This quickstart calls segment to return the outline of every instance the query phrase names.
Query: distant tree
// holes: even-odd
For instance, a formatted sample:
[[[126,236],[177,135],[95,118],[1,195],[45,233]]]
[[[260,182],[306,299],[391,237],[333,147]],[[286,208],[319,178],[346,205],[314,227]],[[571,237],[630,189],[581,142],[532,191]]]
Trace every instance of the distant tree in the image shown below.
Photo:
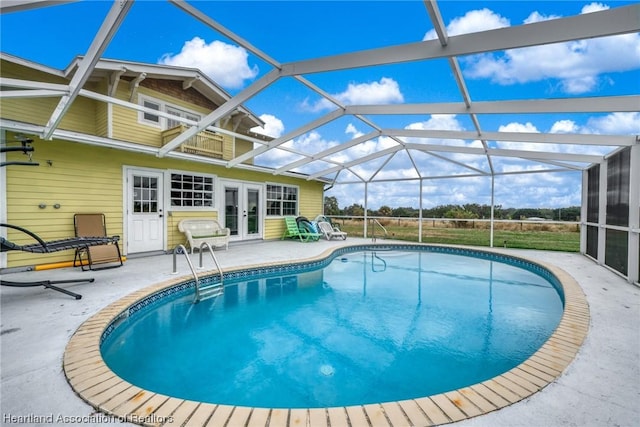
[[[559,208],[554,210],[555,216],[554,214],[554,219],[564,221],[578,221],[580,217],[581,211],[580,206],[569,206],[571,207]]]
[[[538,218],[552,219],[550,215],[549,217],[549,212],[539,208],[521,208],[515,210],[512,214],[512,219],[517,220],[531,218],[533,217]]]
[[[351,216],[363,216],[364,214],[364,208],[362,205],[354,203],[350,206],[344,209],[344,215]]]
[[[458,206],[446,212],[444,218],[461,219],[477,219],[478,215],[471,211],[465,209],[464,207]]]
[[[324,211],[325,215],[331,216],[334,215],[340,215],[341,211],[339,207],[337,198],[334,196],[325,196],[324,201]]]
[[[390,216],[399,217],[416,217],[418,216],[418,212],[415,208],[407,207],[399,207],[392,210],[392,215]]]
[[[393,215],[393,210],[389,206],[383,205],[378,209],[377,214],[378,216],[389,217]]]

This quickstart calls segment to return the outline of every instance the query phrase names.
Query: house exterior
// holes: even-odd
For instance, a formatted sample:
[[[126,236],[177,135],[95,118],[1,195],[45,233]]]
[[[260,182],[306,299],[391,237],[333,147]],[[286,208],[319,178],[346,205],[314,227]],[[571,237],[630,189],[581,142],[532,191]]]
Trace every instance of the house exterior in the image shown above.
[[[285,215],[315,216],[322,212],[324,183],[293,173],[275,175],[272,170],[246,162],[230,168],[225,163],[268,139],[250,131],[262,122],[249,111],[240,107],[222,120],[195,135],[165,155],[159,155],[159,149],[231,97],[198,70],[100,59],[77,96],[68,104],[50,139],[43,139],[51,120],[80,63],[78,58],[64,70],[58,70],[1,53],[0,71],[4,88],[0,106],[1,143],[5,146],[20,146],[22,140],[32,140],[33,153],[9,152],[0,155],[0,162],[35,162],[39,166],[9,165],[0,168],[0,222],[24,227],[48,241],[74,236],[73,216],[77,213],[105,213],[108,235],[120,235],[123,255],[169,251],[185,241],[177,222],[188,217],[208,217],[216,219],[232,231],[231,241],[275,239],[282,235]],[[12,251],[0,255],[0,268],[35,266],[70,262],[74,257],[73,250],[41,255]],[[15,230],[0,228],[0,233],[10,241],[23,244],[33,240]]]

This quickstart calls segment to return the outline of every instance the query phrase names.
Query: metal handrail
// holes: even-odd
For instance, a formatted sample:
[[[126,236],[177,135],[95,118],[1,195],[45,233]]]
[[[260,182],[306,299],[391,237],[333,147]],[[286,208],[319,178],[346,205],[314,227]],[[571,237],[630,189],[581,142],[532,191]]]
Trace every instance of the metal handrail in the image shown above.
[[[213,261],[220,276],[220,283],[216,286],[224,290],[223,283],[223,274],[222,270],[214,253],[213,254],[213,249],[209,243],[205,241],[200,245],[199,252],[199,268],[203,270],[203,254],[205,247],[211,255]],[[196,293],[194,303],[199,302],[202,298],[201,292],[198,282],[196,285]]]
[[[220,275],[220,285],[223,285],[223,274],[222,270],[214,253],[212,246],[206,241],[201,244],[199,252],[199,267],[200,269],[204,268],[203,265],[203,248],[207,248],[209,253],[210,253],[216,267],[216,268]]]
[[[200,292],[199,291],[199,280],[187,251],[184,245],[180,244],[174,248],[173,253],[173,269],[172,274],[177,274],[177,258],[176,256],[179,250],[184,254],[191,271],[194,277],[195,281],[196,293]]]
[[[371,266],[372,272],[382,272],[386,271],[387,265],[386,261],[384,259],[377,255],[376,251],[371,252]],[[382,261],[383,265],[382,269],[378,270],[376,270],[375,265],[374,258],[376,258]]]
[[[388,233],[386,229],[377,219],[374,218],[370,220],[373,225],[371,228],[372,228],[372,242],[374,243],[376,242],[375,229],[375,225],[377,224],[384,232],[384,236],[385,240],[388,236]]]
[[[184,245],[180,244],[175,247],[173,254],[173,270],[172,274],[177,274],[177,260],[176,256],[179,250],[184,254],[195,281],[195,294],[194,303],[200,301],[202,296],[200,286],[200,280],[194,268],[188,253]],[[217,286],[223,286],[223,273],[219,263],[213,252],[213,250],[209,243],[203,242],[200,247],[199,264],[199,268],[203,269],[203,261],[202,256],[205,247],[210,252],[216,268],[220,275],[220,282]]]

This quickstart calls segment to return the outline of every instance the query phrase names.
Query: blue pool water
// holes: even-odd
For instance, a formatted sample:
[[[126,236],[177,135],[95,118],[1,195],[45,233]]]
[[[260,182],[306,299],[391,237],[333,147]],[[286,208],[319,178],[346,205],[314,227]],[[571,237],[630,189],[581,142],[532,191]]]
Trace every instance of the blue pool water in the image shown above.
[[[431,395],[467,386],[496,376],[522,363],[546,341],[560,321],[564,305],[559,290],[534,268],[513,265],[503,258],[413,251],[361,251],[342,254],[326,262],[324,269],[278,275],[268,274],[226,284],[224,296],[193,304],[193,288],[167,296],[134,313],[103,337],[102,350],[104,360],[113,371],[126,380],[145,389],[175,397],[205,402],[245,406],[281,408],[342,406],[401,400]]]

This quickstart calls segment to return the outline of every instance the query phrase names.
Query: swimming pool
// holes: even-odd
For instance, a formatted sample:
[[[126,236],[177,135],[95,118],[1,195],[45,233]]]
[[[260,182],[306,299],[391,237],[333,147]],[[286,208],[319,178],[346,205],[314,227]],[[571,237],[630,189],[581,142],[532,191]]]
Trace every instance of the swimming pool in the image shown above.
[[[324,267],[310,271],[263,274],[247,280],[225,280],[225,295],[194,304],[190,288],[136,312],[105,337],[101,352],[108,366],[122,378],[147,390],[198,401],[233,405],[284,408],[345,406],[408,399],[451,391],[492,378],[522,363],[548,339],[562,316],[562,300],[552,276],[544,277],[530,266],[502,257],[478,257],[473,252],[447,253],[431,248],[427,250],[363,250],[336,255]]]
[[[187,283],[177,283],[151,292],[144,298],[132,298],[125,302],[127,310],[110,310],[110,320],[99,336],[101,344],[118,343],[122,336],[116,327],[154,317],[172,329],[177,327],[175,320],[191,316],[198,318],[197,310],[208,313],[224,325],[224,315],[231,313],[231,327],[227,326],[217,331],[211,339],[226,342],[220,334],[222,330],[253,331],[254,346],[257,338],[261,345],[259,358],[270,363],[271,378],[285,377],[280,386],[292,383],[282,372],[290,371],[301,372],[290,367],[285,369],[280,367],[282,355],[293,354],[292,360],[311,371],[320,381],[335,380],[346,389],[354,382],[363,382],[370,388],[391,389],[402,389],[402,383],[389,386],[385,380],[380,387],[372,387],[373,380],[394,375],[388,374],[381,375],[380,367],[389,365],[396,374],[402,371],[394,360],[400,358],[396,344],[404,342],[414,349],[417,343],[430,340],[433,349],[433,332],[438,331],[436,340],[460,336],[460,332],[480,323],[485,331],[491,329],[489,337],[471,339],[458,338],[454,345],[445,351],[456,357],[462,355],[462,360],[473,353],[491,353],[489,340],[504,341],[500,336],[508,336],[517,316],[526,319],[522,324],[527,325],[550,304],[545,300],[527,308],[523,303],[531,300],[529,292],[515,300],[518,309],[508,315],[507,333],[501,331],[497,321],[505,306],[513,305],[514,300],[508,301],[504,297],[506,289],[523,286],[524,281],[504,275],[515,264],[547,284],[524,284],[524,288],[542,288],[556,296],[551,306],[560,307],[556,314],[562,313],[561,293],[547,281],[555,276],[536,264],[514,258],[452,248],[437,248],[411,245],[393,246],[410,253],[387,252],[388,246],[375,246],[376,253],[354,253],[370,247],[341,248],[328,257],[305,263],[301,277],[292,275],[301,265],[271,266],[260,271],[235,271],[225,276],[226,297],[194,305],[180,300],[194,293]],[[178,393],[178,398],[196,401],[222,403],[210,406],[219,410],[225,405],[263,406],[274,408],[343,406],[364,404],[367,409],[372,402],[408,399],[415,404],[424,403],[422,397],[457,388],[463,389],[470,384],[495,382],[491,377],[515,368],[541,345],[547,339],[549,332],[542,332],[535,348],[523,354],[522,360],[511,361],[487,377],[476,377],[466,384],[455,382],[439,390],[423,389],[404,396],[402,390],[394,395],[365,397],[366,399],[312,402],[305,400],[297,403],[292,400],[240,402],[218,396],[211,399]],[[282,328],[283,320],[279,321],[280,329],[268,331],[253,321],[237,321],[240,315],[259,307],[260,318],[272,311],[282,311],[283,307],[301,304],[293,301],[302,293],[306,299],[315,303],[319,301],[334,312],[327,320],[311,322],[308,312],[289,312],[288,316],[298,316],[298,320],[284,322],[297,328]],[[320,359],[313,359],[312,355],[321,355],[317,347],[302,352],[316,323],[322,325],[321,348],[328,347],[328,342],[337,342],[342,350],[337,361],[324,351]],[[262,384],[266,382],[256,378],[246,363],[253,358],[244,355],[243,346],[231,350],[229,359],[245,366],[244,374],[251,379],[248,384]],[[434,291],[446,287],[445,306],[456,306],[474,314],[466,319],[456,315],[443,315],[441,302],[437,304]],[[448,271],[440,269],[438,259],[453,254],[465,258]],[[473,282],[461,298],[446,295],[459,285],[456,280],[465,277]],[[147,396],[176,395],[153,385],[140,384],[133,381]],[[487,277],[481,280],[474,271],[479,268],[469,266],[469,255],[482,262]],[[342,338],[335,334],[345,323],[351,323],[361,329]],[[494,409],[503,405],[500,400],[519,400],[523,393],[517,392],[513,397],[489,399]],[[227,369],[219,358],[204,364],[224,374]],[[340,280],[351,275],[348,270],[366,271],[358,281],[350,280],[341,284]],[[386,303],[369,312],[366,307],[380,295]],[[385,327],[381,330],[369,330],[366,325],[375,324],[375,318]],[[470,301],[480,301],[477,296],[482,296],[483,312],[477,310]],[[381,282],[389,282],[391,276],[395,288],[391,290],[382,288]],[[336,298],[344,294],[348,305],[335,305]],[[134,359],[149,363],[149,354],[139,354]],[[521,352],[522,343],[517,340],[508,346]],[[451,373],[456,370],[443,365],[435,371]],[[317,394],[333,395],[333,387],[322,389]],[[413,369],[412,379],[419,378],[424,369]],[[408,274],[417,280],[398,280],[401,274]],[[453,285],[442,286],[442,279],[454,279]],[[258,388],[254,394],[278,394]],[[320,266],[326,267],[319,278],[314,270]],[[162,336],[160,342],[170,336],[165,330],[156,334]],[[428,350],[423,349],[415,351],[423,359]],[[467,400],[449,400],[456,405],[461,405]],[[379,342],[372,339],[377,335],[383,335],[384,340]],[[178,301],[177,305],[164,305],[167,300]],[[351,366],[360,359],[364,363],[361,367]],[[528,330],[525,335],[538,335],[538,331]],[[472,341],[472,345],[464,350],[464,341]],[[69,376],[67,357],[65,357],[65,371]],[[72,373],[70,380],[73,386],[76,372]],[[572,303],[571,292],[567,301],[570,307]],[[428,401],[437,401],[437,396],[432,396]],[[413,381],[404,379],[405,383],[430,381]],[[277,272],[286,278],[272,276]],[[496,352],[502,358],[503,348]],[[415,260],[420,258],[421,264],[416,266]],[[512,386],[511,389],[520,390],[521,386]],[[355,349],[366,350],[358,355]],[[450,381],[456,375],[446,375]],[[162,354],[166,349],[155,348]],[[437,405],[442,408],[447,406],[441,402]],[[411,283],[408,287],[398,282]],[[158,309],[157,305],[171,308]],[[244,328],[243,323],[253,326]],[[484,368],[476,370],[486,373]],[[474,414],[467,409],[465,413]],[[270,277],[258,277],[265,274]],[[288,392],[279,394],[292,395]]]

